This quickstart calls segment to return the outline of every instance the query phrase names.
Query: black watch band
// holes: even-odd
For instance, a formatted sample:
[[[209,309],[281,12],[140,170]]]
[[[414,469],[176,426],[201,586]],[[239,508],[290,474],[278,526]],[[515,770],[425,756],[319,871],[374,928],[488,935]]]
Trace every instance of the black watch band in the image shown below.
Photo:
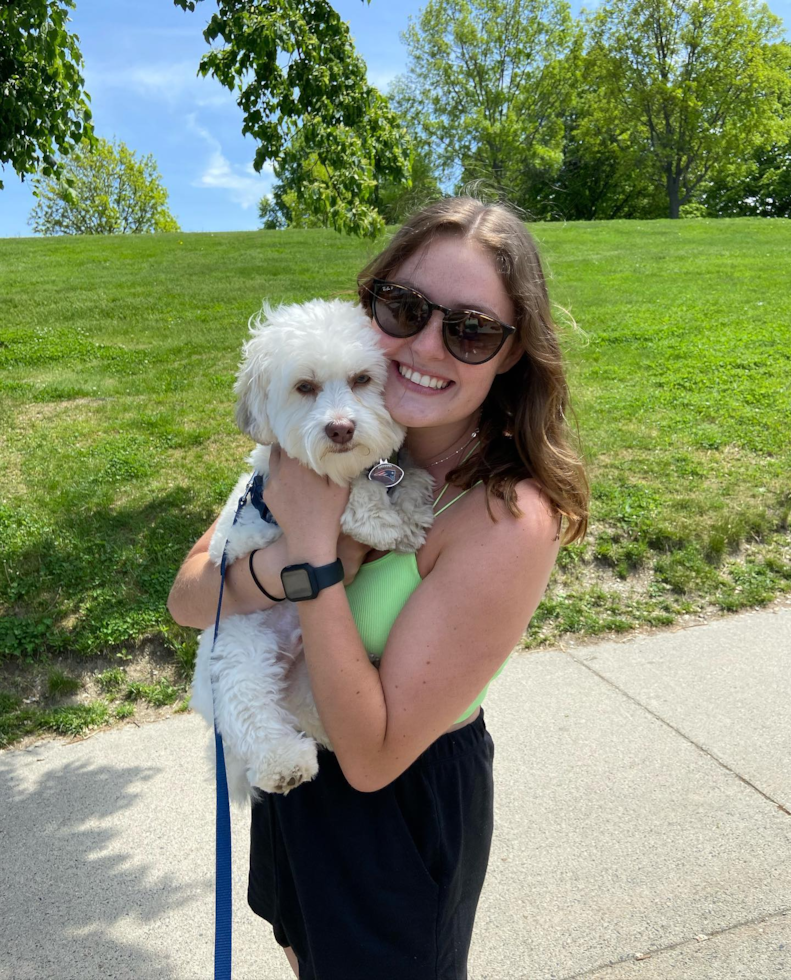
[[[308,563],[300,563],[287,566],[281,570],[281,579],[286,597],[293,602],[316,598],[321,590],[342,581],[344,577],[344,569],[340,558],[336,558],[332,563],[316,567]]]

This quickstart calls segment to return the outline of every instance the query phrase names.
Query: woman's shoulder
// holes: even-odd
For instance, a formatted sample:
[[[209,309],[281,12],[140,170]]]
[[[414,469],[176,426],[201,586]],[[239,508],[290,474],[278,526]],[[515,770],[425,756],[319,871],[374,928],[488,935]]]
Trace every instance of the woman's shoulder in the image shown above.
[[[479,483],[470,491],[464,519],[454,523],[456,532],[461,533],[463,523],[469,527],[471,518],[475,528],[481,529],[502,524],[511,534],[518,527],[531,529],[537,532],[558,527],[558,514],[540,483],[534,477],[518,481],[514,486],[512,500],[520,514],[515,515],[505,500],[488,491],[484,483]]]
[[[498,555],[515,557],[527,551],[544,550],[551,554],[552,563],[558,551],[559,517],[539,482],[532,478],[519,481],[514,488],[514,500],[520,512],[519,516],[514,515],[505,500],[488,493],[488,510],[486,488],[483,483],[476,485],[443,514],[445,520],[434,535],[430,534],[426,545],[418,555],[419,563],[425,564],[425,572],[421,569],[423,577],[434,568],[441,554],[450,551],[459,556],[466,554],[471,561],[490,560]]]
[[[526,545],[550,548],[559,535],[559,515],[540,483],[533,477],[516,482],[513,491],[513,502],[520,513],[516,516],[504,499],[488,494],[488,505],[495,520],[490,518],[483,483],[477,488],[481,493],[474,502],[476,509],[476,527],[484,539],[489,536],[497,539],[499,544],[513,540],[513,547],[517,549]]]
[[[550,519],[554,518],[554,509],[539,481],[534,478],[529,478],[518,481],[514,486],[515,502],[520,510],[526,513],[539,509],[546,513]],[[498,516],[507,514],[514,520],[520,519],[512,514],[505,501],[490,493],[490,503],[494,512],[495,506],[500,509],[495,512]],[[484,487],[482,483],[480,487],[482,491]]]

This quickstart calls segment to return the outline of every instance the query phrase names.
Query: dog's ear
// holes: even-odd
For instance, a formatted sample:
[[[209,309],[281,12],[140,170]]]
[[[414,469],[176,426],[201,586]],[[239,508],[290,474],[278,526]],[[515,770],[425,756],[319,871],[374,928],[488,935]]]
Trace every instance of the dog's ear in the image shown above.
[[[236,421],[239,429],[259,444],[270,445],[277,442],[277,438],[271,426],[266,407],[267,396],[272,366],[272,352],[274,340],[272,328],[266,324],[271,312],[269,305],[265,303],[261,311],[250,318],[249,325],[252,337],[243,344],[243,358],[233,390],[237,394]]]

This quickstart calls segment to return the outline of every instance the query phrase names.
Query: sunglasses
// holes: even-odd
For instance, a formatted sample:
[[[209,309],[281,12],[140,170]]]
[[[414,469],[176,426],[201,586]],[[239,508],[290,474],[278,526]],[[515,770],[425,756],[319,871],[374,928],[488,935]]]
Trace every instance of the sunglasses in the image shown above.
[[[372,316],[379,327],[389,336],[404,338],[416,335],[427,325],[434,311],[439,310],[443,313],[442,332],[445,348],[458,360],[472,364],[481,364],[493,358],[501,349],[509,336],[517,329],[485,314],[471,310],[452,310],[430,301],[416,289],[383,280],[373,279],[372,285],[366,288],[371,295],[370,305]]]

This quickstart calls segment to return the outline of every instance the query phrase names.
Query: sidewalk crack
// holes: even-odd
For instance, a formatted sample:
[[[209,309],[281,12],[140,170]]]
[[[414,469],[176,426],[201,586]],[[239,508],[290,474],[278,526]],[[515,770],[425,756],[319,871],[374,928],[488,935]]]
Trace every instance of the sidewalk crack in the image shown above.
[[[648,713],[696,748],[769,802],[773,804],[786,815],[791,816],[791,810],[765,792],[718,757],[710,750],[700,745],[696,741],[660,715],[594,668],[587,662],[579,660],[567,651],[563,651],[564,655],[568,657],[576,664],[585,668],[628,699],[637,706]]]
[[[764,923],[784,916],[791,910],[791,906],[776,911],[765,916],[745,920],[725,927],[719,930],[705,934],[708,941],[742,927]],[[635,960],[635,954],[616,960],[561,978],[563,980],[581,980],[585,977],[589,977],[597,972]],[[694,945],[698,947],[699,943],[694,937],[685,939],[656,949],[650,948],[645,950],[646,957],[644,962],[658,954],[676,949],[686,945]]]

